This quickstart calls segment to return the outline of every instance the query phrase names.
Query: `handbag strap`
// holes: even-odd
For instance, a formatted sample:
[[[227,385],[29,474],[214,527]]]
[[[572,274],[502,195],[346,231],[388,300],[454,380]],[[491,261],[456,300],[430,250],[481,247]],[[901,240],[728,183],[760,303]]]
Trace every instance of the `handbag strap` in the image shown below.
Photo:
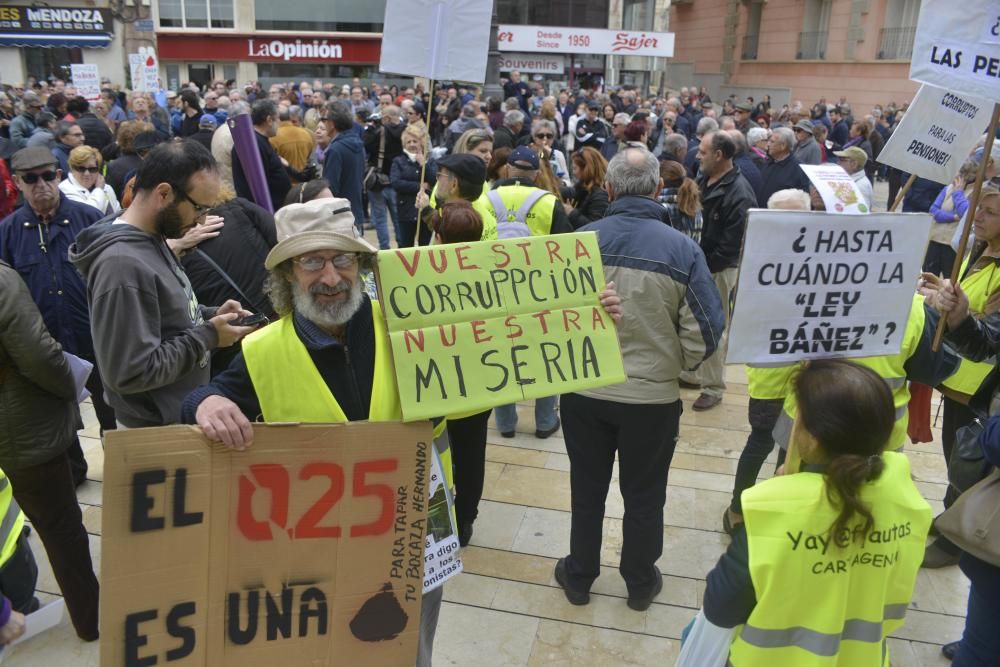
[[[262,313],[265,311],[259,308],[258,304],[248,297],[238,285],[233,280],[209,255],[199,248],[196,248],[192,251],[197,254],[213,268],[237,293],[243,299],[243,303],[248,304],[253,307],[256,313]]]
[[[380,128],[380,132],[379,153],[377,163],[377,167],[380,172],[383,168],[385,149],[386,137],[386,130],[385,126]]]

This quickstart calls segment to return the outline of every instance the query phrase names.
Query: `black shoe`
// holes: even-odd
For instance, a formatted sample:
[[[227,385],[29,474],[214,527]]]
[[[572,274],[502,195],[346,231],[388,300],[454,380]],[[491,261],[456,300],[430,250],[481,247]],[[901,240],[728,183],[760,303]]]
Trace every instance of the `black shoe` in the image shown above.
[[[460,546],[464,547],[468,545],[473,534],[473,521],[468,521],[466,522],[461,522],[458,527],[458,537]]]
[[[920,567],[930,569],[935,569],[957,565],[960,559],[961,551],[944,538],[940,537],[926,547],[924,558]]]
[[[950,661],[954,660],[960,646],[961,641],[956,641],[943,645],[941,648],[941,653]]]
[[[571,604],[579,606],[588,604],[590,600],[589,592],[574,591],[568,584],[565,568],[565,557],[558,560],[555,569],[555,578],[557,582],[564,591],[565,596]]]
[[[663,585],[662,574],[658,568],[654,565],[654,570],[656,574],[656,580],[652,589],[649,594],[641,597],[629,597],[627,603],[628,607],[636,611],[645,611],[652,603],[654,598],[662,591]]]
[[[535,437],[541,439],[545,439],[549,437],[559,430],[561,426],[560,418],[557,416],[556,422],[554,426],[550,429],[544,430],[536,430]]]
[[[515,431],[511,430],[512,431],[501,431],[501,436],[505,438],[512,438],[516,435]]]

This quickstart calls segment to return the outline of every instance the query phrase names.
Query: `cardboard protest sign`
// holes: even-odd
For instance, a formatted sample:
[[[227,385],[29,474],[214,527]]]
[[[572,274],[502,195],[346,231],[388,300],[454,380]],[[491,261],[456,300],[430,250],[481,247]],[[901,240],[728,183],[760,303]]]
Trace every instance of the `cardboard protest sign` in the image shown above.
[[[493,0],[387,0],[386,6],[379,68],[379,72],[424,77],[434,80],[448,80],[485,83]]]
[[[864,357],[899,353],[925,251],[932,218],[926,214],[874,214],[848,217],[824,213],[753,209],[749,215],[742,253],[726,363],[776,364],[806,359]]]
[[[625,376],[615,326],[598,301],[605,283],[596,234],[591,232],[381,251],[378,255],[378,283],[392,347],[404,419],[408,421],[433,416],[471,412],[523,400],[624,382]]]
[[[886,143],[878,158],[879,162],[939,183],[949,183],[957,174],[989,122],[992,104],[990,100],[958,93],[928,85],[923,85],[910,105],[906,114]]]
[[[71,64],[70,66],[73,85],[77,90],[77,94],[87,100],[93,102],[100,99],[100,89],[101,89],[99,72],[97,64]]]
[[[837,214],[861,214],[868,213],[869,209],[862,194],[851,176],[844,168],[834,164],[806,165],[804,163],[801,167],[821,196],[828,213]]]
[[[993,0],[966,0],[958,5],[952,0],[922,0],[914,43],[909,77],[913,80],[969,95],[995,100],[1000,99],[1000,4]]]
[[[332,425],[254,425],[254,444],[245,452],[226,451],[221,444],[210,444],[197,428],[180,426],[119,431],[107,435],[102,523],[101,666],[106,667],[146,664],[223,667],[271,667],[284,664],[412,665],[415,659],[421,606],[428,498],[427,481],[431,474],[433,445],[430,424],[364,423]]]

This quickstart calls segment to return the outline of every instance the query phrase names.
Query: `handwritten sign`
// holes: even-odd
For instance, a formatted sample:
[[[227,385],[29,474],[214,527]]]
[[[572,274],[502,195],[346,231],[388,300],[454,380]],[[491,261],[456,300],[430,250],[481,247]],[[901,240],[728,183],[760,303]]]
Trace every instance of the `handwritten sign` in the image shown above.
[[[475,411],[523,400],[624,382],[625,376],[614,324],[598,302],[605,283],[596,234],[589,232],[384,251],[378,254],[378,281],[389,330],[403,413],[407,421],[445,414]]]
[[[281,426],[254,425],[254,446],[245,452],[231,452],[207,441],[198,429],[182,426],[109,432],[105,452],[101,616],[101,666],[165,664],[220,667],[271,667],[284,664],[412,665],[415,660],[424,576],[424,556],[433,450],[430,422],[415,424],[383,423]]]
[[[97,64],[71,64],[71,78],[79,96],[91,102],[96,101],[100,99],[100,78]]]
[[[868,213],[869,209],[862,194],[852,177],[844,168],[833,164],[807,165],[803,164],[799,167],[804,171],[822,198],[827,212],[834,214],[863,214]]]
[[[1000,4],[994,0],[966,0],[959,6],[952,0],[922,0],[913,48],[910,72],[911,79],[957,92],[993,100],[1000,99]]]
[[[749,216],[742,255],[726,363],[778,364],[806,359],[864,357],[899,353],[926,247],[932,217],[926,214],[874,214],[848,217],[823,213],[752,209]]]
[[[879,162],[939,183],[949,183],[958,173],[965,159],[971,152],[989,121],[992,104],[990,100],[958,93],[928,85],[922,85],[906,114],[878,156]]]

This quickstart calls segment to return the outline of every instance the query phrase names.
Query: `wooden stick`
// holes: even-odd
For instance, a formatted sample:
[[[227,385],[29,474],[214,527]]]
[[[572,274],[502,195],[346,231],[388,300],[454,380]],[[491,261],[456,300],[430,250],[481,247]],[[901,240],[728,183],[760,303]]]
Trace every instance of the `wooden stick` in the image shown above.
[[[433,92],[434,84],[434,79],[430,79],[429,84],[428,99],[425,122],[427,137],[427,150],[424,156],[424,162],[421,166],[418,194],[423,191],[424,181],[427,163],[430,158],[431,145],[430,140],[431,112],[434,102]],[[417,226],[414,239],[414,247],[418,247],[422,221],[422,207],[418,212]]]
[[[983,154],[979,166],[971,200],[965,216],[965,221],[950,278],[953,285],[958,283],[963,258],[964,258],[970,233],[973,227],[987,167],[990,160],[1000,118],[1000,103],[995,103],[992,116],[983,149]],[[940,317],[932,346],[932,351],[937,352],[944,334],[947,317]]]
[[[903,200],[906,194],[916,179],[917,178],[916,174],[911,174],[906,182],[898,193],[896,198],[888,210],[888,212],[895,212],[896,210]]]

